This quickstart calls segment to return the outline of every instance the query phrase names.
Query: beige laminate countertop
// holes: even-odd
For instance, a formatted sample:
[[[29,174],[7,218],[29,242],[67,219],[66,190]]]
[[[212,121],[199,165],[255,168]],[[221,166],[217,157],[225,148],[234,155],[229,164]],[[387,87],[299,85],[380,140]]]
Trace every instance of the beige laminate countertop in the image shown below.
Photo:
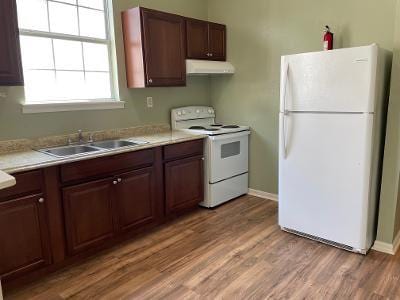
[[[142,145],[111,150],[107,150],[84,155],[66,158],[60,158],[51,156],[34,150],[30,150],[18,152],[13,152],[0,154],[0,170],[1,170],[9,174],[57,165],[106,156],[152,148],[160,146],[178,143],[193,140],[202,139],[206,137],[206,135],[195,135],[177,131],[168,131],[164,132],[140,136],[136,136],[129,138],[124,138],[124,140],[132,140],[145,141],[149,143]]]

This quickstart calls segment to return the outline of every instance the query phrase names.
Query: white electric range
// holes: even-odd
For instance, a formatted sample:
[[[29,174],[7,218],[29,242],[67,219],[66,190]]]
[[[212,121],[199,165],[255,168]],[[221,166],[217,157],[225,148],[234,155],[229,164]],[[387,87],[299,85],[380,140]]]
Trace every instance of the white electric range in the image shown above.
[[[226,125],[215,123],[215,112],[212,107],[198,106],[175,108],[171,112],[172,129],[184,131],[193,134],[205,134],[209,136],[205,141],[204,151],[205,159],[204,173],[205,175],[205,200],[199,205],[210,208],[215,207],[223,203],[240,196],[248,193],[248,141],[250,133],[250,126]]]

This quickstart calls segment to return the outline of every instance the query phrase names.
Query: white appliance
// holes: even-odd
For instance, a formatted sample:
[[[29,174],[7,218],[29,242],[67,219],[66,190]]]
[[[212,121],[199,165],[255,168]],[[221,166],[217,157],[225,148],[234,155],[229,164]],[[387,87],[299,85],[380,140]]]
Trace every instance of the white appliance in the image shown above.
[[[385,57],[376,44],[371,46],[286,56],[282,57],[280,121],[279,180],[279,225],[284,230],[351,251],[365,254],[371,247],[375,237],[376,215],[380,178],[382,117],[384,113]]]
[[[186,73],[189,75],[200,75],[223,74],[233,74],[235,73],[235,69],[233,65],[229,62],[225,61],[218,61],[198,60],[186,60]]]
[[[204,152],[205,158],[205,181],[205,196],[204,201],[199,205],[210,208],[215,207],[232,199],[248,193],[248,139],[250,134],[250,130],[248,126],[229,125],[215,124],[215,112],[213,107],[196,106],[173,109],[171,113],[172,130],[181,130],[193,134],[204,134],[209,136],[205,140]]]

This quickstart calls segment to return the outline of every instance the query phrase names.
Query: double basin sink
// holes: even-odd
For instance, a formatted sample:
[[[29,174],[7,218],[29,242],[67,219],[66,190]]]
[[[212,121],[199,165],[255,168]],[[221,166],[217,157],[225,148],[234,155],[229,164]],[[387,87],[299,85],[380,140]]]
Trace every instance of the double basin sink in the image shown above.
[[[62,158],[85,155],[85,154],[89,154],[102,151],[113,150],[128,147],[141,146],[139,145],[147,144],[147,142],[141,141],[116,140],[107,140],[105,141],[93,142],[85,144],[71,145],[59,147],[44,149],[39,149],[38,151],[49,155],[57,157]]]

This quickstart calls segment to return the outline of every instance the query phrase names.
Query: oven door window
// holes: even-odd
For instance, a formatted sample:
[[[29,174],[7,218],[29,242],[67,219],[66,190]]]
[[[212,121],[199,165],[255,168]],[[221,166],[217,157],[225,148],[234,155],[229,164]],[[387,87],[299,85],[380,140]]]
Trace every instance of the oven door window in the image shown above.
[[[239,155],[241,150],[240,147],[240,141],[235,141],[237,142],[233,142],[224,144],[221,145],[221,158],[223,159],[234,156]]]

